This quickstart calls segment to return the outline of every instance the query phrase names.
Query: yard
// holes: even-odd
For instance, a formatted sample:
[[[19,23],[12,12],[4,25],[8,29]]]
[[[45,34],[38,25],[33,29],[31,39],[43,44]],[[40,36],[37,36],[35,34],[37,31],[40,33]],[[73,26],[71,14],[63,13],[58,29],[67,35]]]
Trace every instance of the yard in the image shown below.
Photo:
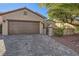
[[[75,51],[79,53],[79,34],[76,34],[72,35],[68,35],[60,37],[54,36],[53,37],[55,40],[67,46]]]
[[[79,25],[72,25],[74,28],[73,34],[70,33],[69,35],[65,35],[57,36],[58,35],[52,36],[52,38],[61,43],[67,46],[75,51],[79,53]],[[66,31],[66,33],[69,33],[71,30],[72,33],[71,28],[69,32],[67,32],[68,28]],[[61,31],[59,32],[57,33],[59,33],[63,32]],[[70,27],[69,26],[69,28],[70,28]],[[72,29],[73,29],[73,28],[72,27]],[[59,29],[58,28],[58,30],[59,30]]]
[[[79,33],[79,26],[76,26],[76,33]]]

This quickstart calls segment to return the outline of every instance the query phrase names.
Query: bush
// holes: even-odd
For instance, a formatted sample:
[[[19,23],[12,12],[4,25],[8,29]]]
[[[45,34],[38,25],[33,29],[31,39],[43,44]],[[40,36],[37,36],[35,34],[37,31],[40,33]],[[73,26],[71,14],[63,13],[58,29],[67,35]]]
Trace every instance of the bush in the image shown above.
[[[55,36],[63,36],[64,30],[63,28],[55,28],[53,32]]]

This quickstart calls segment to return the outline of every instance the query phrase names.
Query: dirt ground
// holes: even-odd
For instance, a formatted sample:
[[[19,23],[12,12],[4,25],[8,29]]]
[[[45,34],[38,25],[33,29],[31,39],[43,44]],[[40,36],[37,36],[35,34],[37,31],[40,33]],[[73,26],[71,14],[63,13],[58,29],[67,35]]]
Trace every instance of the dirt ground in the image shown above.
[[[75,51],[79,53],[79,34],[76,34],[72,35],[68,35],[60,37],[54,36],[52,38],[61,43],[67,46]]]

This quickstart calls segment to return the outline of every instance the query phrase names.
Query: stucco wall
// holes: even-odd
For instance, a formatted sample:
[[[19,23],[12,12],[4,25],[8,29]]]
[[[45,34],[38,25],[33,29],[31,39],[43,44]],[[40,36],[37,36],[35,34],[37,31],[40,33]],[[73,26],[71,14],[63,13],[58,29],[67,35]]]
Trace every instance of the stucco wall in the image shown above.
[[[4,21],[5,19],[5,22],[3,22],[2,27],[2,34],[4,35],[8,35],[8,21],[6,20],[19,20],[32,21],[40,21],[40,34],[43,34],[43,26],[42,21],[43,23],[44,19],[37,15],[27,10],[20,10],[21,11],[15,11],[17,12],[10,13],[3,15],[2,16]],[[24,15],[24,12],[26,11],[27,13],[27,15]]]
[[[40,22],[40,27],[39,25],[40,29],[40,34],[43,34],[44,32],[43,25],[44,24]]]
[[[3,15],[3,17],[6,21],[6,19],[13,20],[21,20],[34,21],[44,21],[42,20],[44,19],[39,16],[27,10],[22,10],[18,11],[16,11],[11,13],[5,14],[7,15]],[[27,13],[27,15],[24,15],[24,12],[26,11]]]
[[[53,32],[52,25],[51,23],[48,27],[48,35],[51,36],[53,35]]]
[[[0,24],[2,24],[3,18],[2,20],[2,16],[0,16]]]
[[[79,20],[75,20],[74,19],[73,24],[79,25]]]
[[[8,21],[6,21],[2,23],[2,35],[8,35]]]

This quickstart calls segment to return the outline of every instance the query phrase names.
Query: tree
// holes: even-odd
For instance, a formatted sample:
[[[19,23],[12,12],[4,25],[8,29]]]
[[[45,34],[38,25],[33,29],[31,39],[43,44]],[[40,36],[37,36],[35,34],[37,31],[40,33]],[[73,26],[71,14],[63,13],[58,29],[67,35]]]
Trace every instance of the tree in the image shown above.
[[[53,20],[54,18],[64,22],[69,22],[69,20],[71,24],[72,23],[76,15],[77,17],[79,14],[79,4],[73,3],[60,3],[56,4],[58,3],[54,3],[50,4],[52,3],[48,3],[46,4],[42,3],[38,5],[41,7],[45,6],[47,8],[48,12],[48,16],[50,20]]]

